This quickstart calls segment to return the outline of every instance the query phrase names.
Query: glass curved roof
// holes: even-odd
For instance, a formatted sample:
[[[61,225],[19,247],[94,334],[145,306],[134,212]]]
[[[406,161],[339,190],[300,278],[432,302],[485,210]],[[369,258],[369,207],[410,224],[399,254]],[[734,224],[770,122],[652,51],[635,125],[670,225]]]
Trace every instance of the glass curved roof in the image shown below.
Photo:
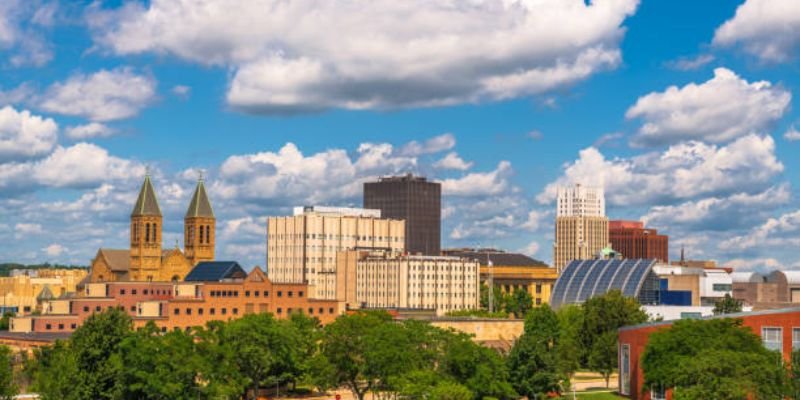
[[[624,296],[637,297],[649,273],[658,260],[652,259],[597,259],[595,260],[573,260],[565,268],[557,280],[553,289],[550,300],[550,304],[554,309],[566,304],[581,303],[592,297],[603,294],[614,289],[620,290]]]

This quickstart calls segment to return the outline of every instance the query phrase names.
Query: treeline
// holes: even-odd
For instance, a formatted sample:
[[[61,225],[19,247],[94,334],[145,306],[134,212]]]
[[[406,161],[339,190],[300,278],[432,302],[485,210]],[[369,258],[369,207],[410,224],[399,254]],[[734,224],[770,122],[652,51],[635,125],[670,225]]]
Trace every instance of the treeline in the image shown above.
[[[18,269],[83,269],[87,268],[86,266],[76,265],[52,264],[45,262],[46,263],[34,264],[4,263],[0,263],[0,276],[10,276],[11,270]]]
[[[342,316],[324,328],[314,319],[298,312],[285,320],[274,319],[270,314],[252,314],[227,322],[214,322],[195,330],[163,333],[152,324],[135,331],[129,316],[122,311],[112,310],[91,316],[69,339],[36,350],[17,372],[16,379],[44,399],[252,399],[260,393],[313,388],[322,392],[335,388],[346,388],[361,400],[369,392],[378,398],[428,399],[433,400],[515,399],[525,395],[530,399],[541,399],[568,390],[571,376],[579,368],[591,368],[609,376],[616,366],[616,329],[620,326],[644,321],[646,317],[636,301],[614,292],[577,307],[567,307],[555,312],[546,305],[532,310],[526,316],[524,333],[507,354],[477,344],[466,334],[439,329],[423,321],[395,321],[385,312],[365,312]],[[0,369],[10,364],[0,359]],[[0,370],[0,387],[4,376]]]

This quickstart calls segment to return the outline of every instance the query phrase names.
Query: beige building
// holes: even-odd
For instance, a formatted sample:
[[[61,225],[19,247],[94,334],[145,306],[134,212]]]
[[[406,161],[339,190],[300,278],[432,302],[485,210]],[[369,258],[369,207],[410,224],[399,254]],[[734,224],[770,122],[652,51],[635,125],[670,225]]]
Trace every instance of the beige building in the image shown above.
[[[403,253],[405,244],[405,222],[401,220],[381,219],[379,210],[371,210],[351,208],[317,207],[299,207],[294,210],[294,215],[286,217],[269,217],[267,223],[267,262],[269,279],[277,283],[309,283],[309,297],[320,299],[337,299],[336,273],[337,252],[344,250],[363,249],[382,249]]]
[[[603,190],[598,188],[591,188],[577,185],[569,188],[560,188],[558,193],[554,249],[554,267],[560,272],[569,261],[591,259],[602,249],[609,246],[609,240],[608,219],[605,215],[605,203]]]
[[[434,309],[437,315],[443,315],[451,311],[479,309],[479,265],[477,261],[458,257],[409,255],[387,251],[343,251],[338,254],[338,267],[336,278],[338,289],[339,301],[343,301],[350,309],[371,308]]]
[[[2,295],[2,302],[1,306],[5,309],[11,309],[16,308],[18,313],[29,313],[35,311],[41,303],[67,294],[76,292],[76,286],[87,276],[88,270],[84,269],[40,269],[36,270],[12,270],[12,276],[0,278],[0,291]]]

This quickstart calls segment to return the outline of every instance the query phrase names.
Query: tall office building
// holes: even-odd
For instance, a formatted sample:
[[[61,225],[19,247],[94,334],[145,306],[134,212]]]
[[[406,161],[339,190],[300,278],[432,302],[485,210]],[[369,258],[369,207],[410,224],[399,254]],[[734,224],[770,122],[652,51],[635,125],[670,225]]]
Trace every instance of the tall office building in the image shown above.
[[[336,284],[337,252],[342,250],[365,249],[381,249],[399,252],[405,251],[405,224],[403,220],[383,219],[379,210],[371,210],[352,208],[324,207],[299,207],[294,210],[294,216],[276,217],[269,217],[267,223],[267,275],[275,283],[308,283],[309,297],[319,299],[336,299]]]
[[[621,253],[624,258],[643,259],[657,259],[664,263],[668,263],[669,259],[668,254],[668,236],[659,234],[656,229],[646,229],[641,221],[609,221],[609,238],[613,249]]]
[[[604,193],[602,189],[578,185],[568,188],[559,188],[558,192],[553,265],[559,272],[572,260],[581,260],[590,259],[602,249],[609,245],[608,219],[605,215],[605,204]]]
[[[376,209],[380,210],[384,218],[405,220],[405,248],[410,254],[440,255],[441,246],[441,183],[429,182],[427,178],[409,175],[380,178],[378,182],[368,182],[364,184],[364,207],[368,209]]]

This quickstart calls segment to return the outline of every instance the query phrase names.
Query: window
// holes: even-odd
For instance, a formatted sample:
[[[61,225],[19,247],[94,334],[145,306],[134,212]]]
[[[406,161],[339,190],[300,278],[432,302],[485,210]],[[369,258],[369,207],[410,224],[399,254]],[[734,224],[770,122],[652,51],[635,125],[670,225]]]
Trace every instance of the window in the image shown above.
[[[64,328],[64,324],[59,324],[58,327],[59,330],[63,330]]]
[[[762,327],[762,340],[765,347],[770,350],[778,351],[782,351],[782,328],[778,327]]]
[[[713,291],[717,291],[726,292],[732,291],[732,284],[714,284],[712,285]]]
[[[215,315],[215,310],[216,312],[215,308],[210,308],[209,313],[211,315]]]
[[[651,388],[651,393],[650,391],[651,396],[651,400],[665,400],[667,399],[666,394],[666,389],[662,386],[655,386]]]
[[[186,315],[190,315],[192,314],[192,310],[191,308],[187,308],[186,311]]]
[[[287,295],[289,296],[287,297],[293,297],[293,291],[288,291]]]
[[[178,315],[180,314],[180,310],[177,308],[175,308],[174,311],[174,315]]]
[[[137,290],[136,289],[132,289],[131,292],[132,295],[136,295],[137,294]]]
[[[278,297],[282,297],[282,291],[278,291],[277,294]]]
[[[202,308],[198,308],[198,315],[203,315],[204,313],[204,309]]]
[[[131,312],[135,312],[136,311],[136,307],[137,306],[134,305],[130,306],[130,310]]]
[[[46,324],[46,330],[51,330],[52,328],[51,324]]]
[[[334,308],[330,307],[332,308],[329,308],[329,312],[330,314],[334,314]]]
[[[269,291],[264,291],[263,293],[264,297],[268,297],[269,295]]]
[[[84,306],[83,309],[84,312],[89,312],[89,308],[88,306]]]
[[[680,319],[698,319],[702,318],[702,313],[700,312],[681,312],[680,315]]]
[[[120,295],[125,295],[126,291],[125,289],[120,289],[120,292],[119,290]]]
[[[74,323],[73,323],[70,325],[71,329],[76,329],[77,327],[78,326]]]
[[[792,331],[792,348],[793,350],[800,349],[800,328],[795,327]]]
[[[277,313],[280,314],[282,314],[282,310],[283,311],[281,307],[278,307],[277,309]]]
[[[144,295],[148,295],[148,289],[144,289],[143,292]]]
[[[238,308],[232,308],[232,314],[234,315],[238,315]]]
[[[253,292],[254,296],[255,297],[259,297],[260,292],[259,291],[255,291]]]
[[[299,291],[298,293],[298,297],[302,297],[304,296],[304,292],[303,291]]]
[[[245,291],[245,297],[250,297],[250,291],[248,290],[249,291]]]
[[[227,313],[227,309],[226,308],[222,308],[221,310],[221,314],[224,315],[228,314]]]
[[[542,285],[540,284],[536,284],[535,290],[536,294],[541,294],[542,292]]]
[[[101,310],[101,308],[99,305],[95,307],[95,311],[98,312],[102,311]]]

